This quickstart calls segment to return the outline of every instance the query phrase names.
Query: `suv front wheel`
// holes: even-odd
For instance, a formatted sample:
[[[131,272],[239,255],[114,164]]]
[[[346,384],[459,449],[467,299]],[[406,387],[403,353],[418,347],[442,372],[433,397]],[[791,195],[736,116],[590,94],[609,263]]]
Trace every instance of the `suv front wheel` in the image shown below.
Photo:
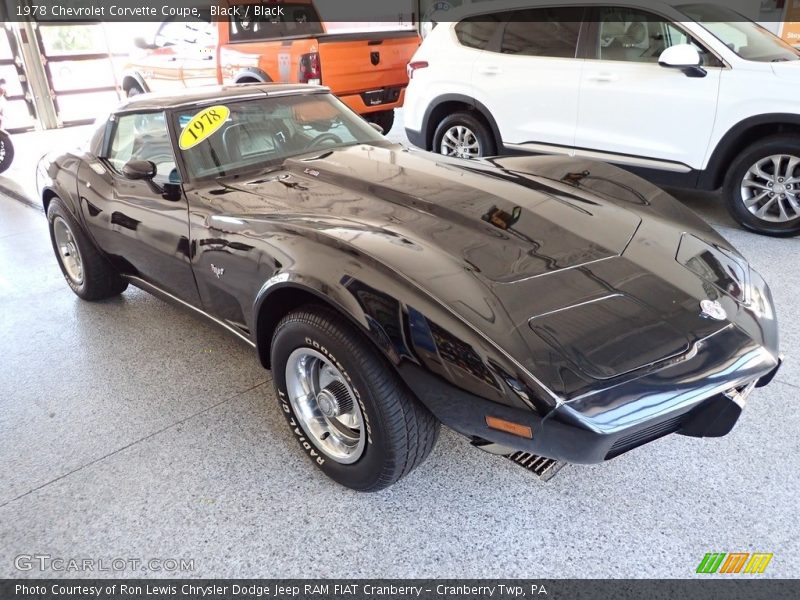
[[[760,140],[743,151],[732,164],[724,188],[724,194],[729,212],[737,222],[747,229],[761,234],[775,236],[791,236],[800,234],[800,143],[795,136],[779,135]]]
[[[457,112],[446,117],[439,123],[434,134],[432,151],[448,156],[469,159],[495,155],[496,151],[496,144],[490,129],[480,120],[468,112]]]

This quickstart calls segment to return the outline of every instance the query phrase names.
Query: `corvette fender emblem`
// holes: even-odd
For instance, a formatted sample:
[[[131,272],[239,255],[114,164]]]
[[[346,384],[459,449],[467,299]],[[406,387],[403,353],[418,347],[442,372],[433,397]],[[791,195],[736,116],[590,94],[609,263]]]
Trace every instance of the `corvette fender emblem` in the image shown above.
[[[727,314],[725,310],[719,302],[720,301],[706,299],[700,302],[702,315],[715,320],[722,321],[727,320]]]
[[[210,266],[212,271],[217,278],[220,279],[223,274],[224,274],[225,270],[223,267],[218,267],[216,266],[212,263]]]

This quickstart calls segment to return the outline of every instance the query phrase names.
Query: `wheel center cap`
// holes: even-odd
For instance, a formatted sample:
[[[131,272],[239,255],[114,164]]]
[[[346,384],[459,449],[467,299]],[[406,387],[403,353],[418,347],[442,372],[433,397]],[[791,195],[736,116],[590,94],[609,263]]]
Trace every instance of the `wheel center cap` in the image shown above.
[[[774,192],[778,194],[782,194],[786,193],[787,189],[786,185],[784,184],[780,184],[780,183],[774,185]]]
[[[331,418],[336,417],[339,411],[338,402],[331,392],[327,390],[322,390],[317,396],[316,400],[320,409],[324,416]]]

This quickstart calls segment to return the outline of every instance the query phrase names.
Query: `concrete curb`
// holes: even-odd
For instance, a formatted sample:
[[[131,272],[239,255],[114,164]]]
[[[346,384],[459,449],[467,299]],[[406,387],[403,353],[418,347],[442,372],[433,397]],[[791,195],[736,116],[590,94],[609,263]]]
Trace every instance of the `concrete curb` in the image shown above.
[[[0,180],[0,193],[29,207],[43,212],[43,208],[40,204],[16,190],[4,184],[4,182]]]

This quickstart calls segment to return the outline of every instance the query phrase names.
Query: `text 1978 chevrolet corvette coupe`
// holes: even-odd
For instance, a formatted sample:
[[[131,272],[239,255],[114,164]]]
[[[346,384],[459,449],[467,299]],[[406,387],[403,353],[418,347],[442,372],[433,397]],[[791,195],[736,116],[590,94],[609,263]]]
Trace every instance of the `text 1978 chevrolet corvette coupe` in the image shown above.
[[[43,158],[37,176],[57,258],[69,286],[84,300],[99,300],[121,293],[130,283],[195,310],[255,347],[262,364],[272,370],[279,405],[304,451],[331,479],[360,491],[389,486],[422,462],[434,446],[440,422],[467,436],[475,446],[510,458],[544,477],[563,463],[599,463],[673,432],[699,437],[723,436],[732,429],[752,388],[768,384],[780,365],[776,318],[768,286],[733,247],[662,190],[629,173],[602,163],[553,157],[511,157],[466,161],[410,150],[388,141],[320,86],[252,85],[199,89],[173,96],[138,95],[101,123],[84,150]]]

